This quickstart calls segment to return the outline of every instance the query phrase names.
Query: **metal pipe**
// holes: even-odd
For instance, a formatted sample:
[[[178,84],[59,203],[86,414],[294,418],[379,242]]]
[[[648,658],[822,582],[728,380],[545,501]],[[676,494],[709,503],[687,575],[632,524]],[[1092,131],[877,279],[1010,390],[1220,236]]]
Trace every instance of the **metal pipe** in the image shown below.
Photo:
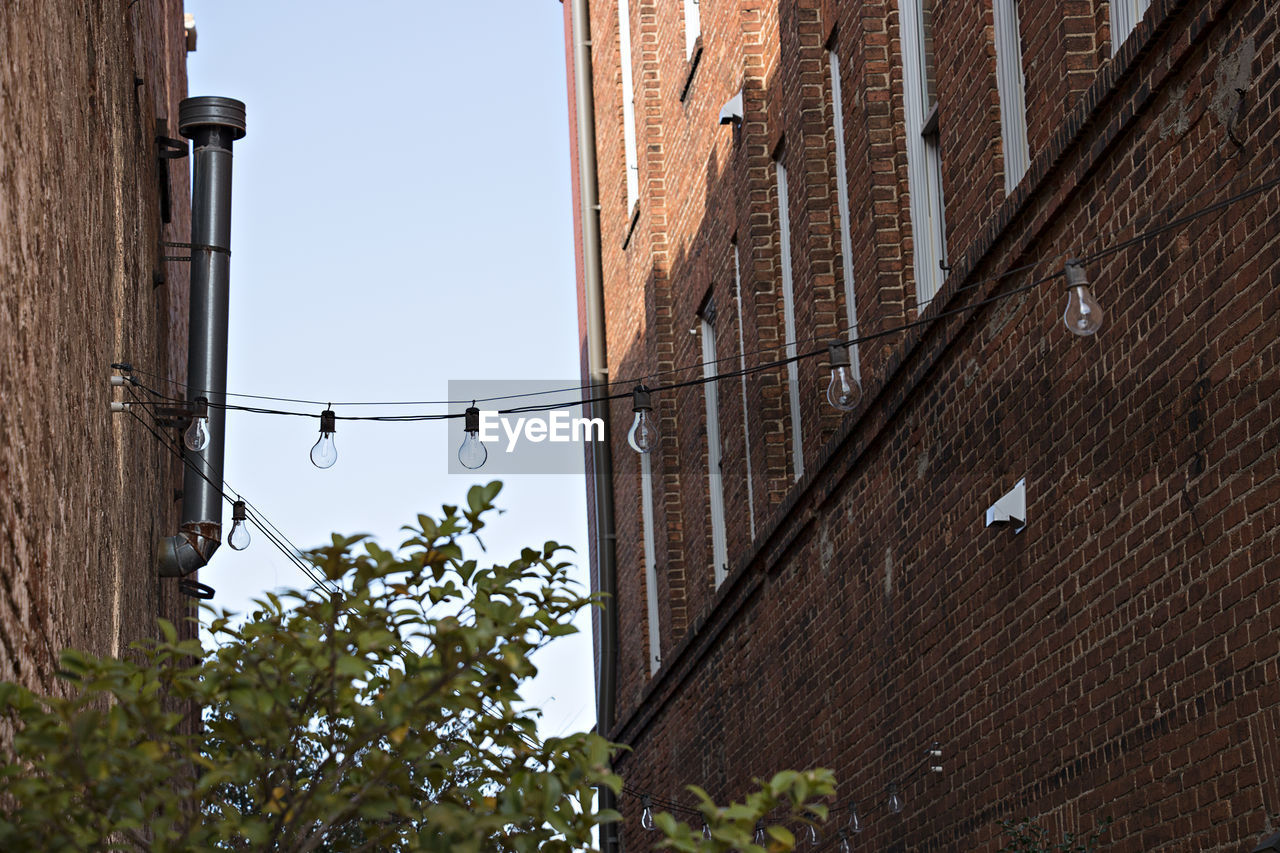
[[[606,340],[600,229],[600,215],[596,157],[589,0],[571,0],[577,150],[582,235],[588,371],[591,384],[607,383],[609,375]],[[611,432],[608,401],[598,400],[592,403],[592,415],[605,423],[604,441],[594,443],[591,455],[596,526],[599,590],[602,594],[600,661],[597,676],[597,731],[607,736],[615,721],[618,629],[616,603],[616,542],[612,476]],[[602,853],[615,853],[620,849],[617,824],[602,825],[600,837]],[[600,788],[600,809],[617,809],[614,795],[607,787]]]
[[[188,354],[188,398],[205,397],[209,403],[208,418],[209,442],[202,452],[186,451],[181,527],[180,532],[161,541],[158,573],[162,576],[185,576],[206,565],[221,542],[222,494],[224,452],[232,171],[232,142],[245,136],[245,104],[226,97],[197,97],[183,100],[179,107],[180,133],[193,141],[192,227],[190,267],[190,320]]]

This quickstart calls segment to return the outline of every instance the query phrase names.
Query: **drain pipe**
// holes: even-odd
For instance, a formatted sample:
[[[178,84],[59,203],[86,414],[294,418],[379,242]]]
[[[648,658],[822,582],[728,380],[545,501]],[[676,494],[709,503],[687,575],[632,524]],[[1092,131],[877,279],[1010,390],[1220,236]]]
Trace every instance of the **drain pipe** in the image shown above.
[[[201,452],[185,451],[184,481],[180,533],[161,540],[158,573],[166,577],[184,577],[206,565],[221,541],[229,284],[230,235],[233,141],[245,136],[245,104],[226,97],[196,97],[183,100],[178,108],[181,135],[193,141],[192,230],[190,257],[190,313],[187,380],[190,398],[207,398],[209,441]]]
[[[571,0],[576,126],[583,257],[588,369],[591,385],[607,383],[609,375],[606,344],[594,112],[589,5],[588,0]],[[616,602],[616,558],[609,401],[597,400],[591,404],[591,415],[605,423],[604,440],[592,446],[592,467],[599,591],[603,594],[599,670],[597,674],[597,731],[607,736],[615,721],[618,632]],[[617,823],[601,826],[600,838],[602,853],[615,853],[620,849]],[[611,790],[600,787],[600,809],[616,809],[616,798]]]

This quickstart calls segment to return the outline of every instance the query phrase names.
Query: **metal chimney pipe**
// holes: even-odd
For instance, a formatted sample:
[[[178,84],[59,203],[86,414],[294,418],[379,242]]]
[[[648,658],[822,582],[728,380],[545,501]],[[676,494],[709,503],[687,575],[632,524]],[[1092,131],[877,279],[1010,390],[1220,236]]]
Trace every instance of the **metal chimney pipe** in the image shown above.
[[[188,399],[207,397],[209,441],[203,452],[184,451],[189,464],[185,467],[181,531],[161,541],[159,568],[160,576],[186,576],[206,565],[221,542],[223,465],[224,457],[232,171],[232,143],[245,135],[245,105],[238,100],[222,97],[196,97],[183,100],[179,107],[180,134],[193,141],[192,229],[190,260],[190,320],[188,354]]]

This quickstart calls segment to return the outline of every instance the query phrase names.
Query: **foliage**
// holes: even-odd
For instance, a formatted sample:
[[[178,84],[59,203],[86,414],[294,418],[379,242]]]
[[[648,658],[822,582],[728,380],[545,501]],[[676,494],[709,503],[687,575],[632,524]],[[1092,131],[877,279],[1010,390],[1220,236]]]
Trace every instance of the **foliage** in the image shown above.
[[[666,837],[656,846],[685,853],[727,853],[732,850],[747,853],[779,853],[795,849],[795,834],[782,823],[771,822],[765,825],[766,818],[781,811],[786,815],[784,821],[814,827],[827,820],[828,808],[814,798],[832,796],[835,792],[835,776],[828,770],[813,770],[805,772],[787,771],[779,773],[739,803],[733,803],[726,807],[718,807],[701,787],[690,786],[689,790],[697,796],[705,822],[705,829],[676,821],[669,813],[659,812],[653,816],[655,826]],[[763,844],[754,843],[758,826],[764,830]]]
[[[1047,830],[1034,820],[1025,820],[1018,822],[1007,820],[998,821],[1010,839],[1010,843],[1001,849],[998,853],[1094,853],[1098,850],[1101,839],[1113,821],[1112,817],[1104,817],[1090,835],[1082,837],[1070,832],[1065,832],[1061,841],[1051,845]]]
[[[573,632],[572,617],[590,601],[572,588],[558,543],[523,549],[515,561],[483,567],[463,554],[462,540],[483,528],[501,483],[472,487],[465,508],[445,506],[440,517],[419,516],[400,549],[390,552],[361,536],[339,537],[308,555],[340,592],[268,594],[246,619],[209,608],[206,640],[179,640],[174,626],[161,622],[161,639],[136,645],[132,661],[66,651],[61,674],[73,682],[72,697],[41,696],[13,683],[0,684],[0,712],[12,734],[12,755],[0,757],[0,850],[180,850],[227,849],[281,851],[557,851],[590,847],[595,826],[619,817],[592,807],[596,787],[621,788],[609,765],[613,746],[598,735],[583,733],[541,740],[535,732],[537,712],[522,703],[519,686],[536,672],[529,656],[553,639]],[[717,809],[700,793],[715,839],[705,843],[687,827],[661,815],[668,847],[679,850],[761,849],[742,842],[744,827],[785,800],[799,813],[808,798],[831,792],[829,777],[821,774],[782,774],[742,806]],[[769,850],[791,849],[784,835]],[[809,806],[806,814],[823,815],[823,806]]]

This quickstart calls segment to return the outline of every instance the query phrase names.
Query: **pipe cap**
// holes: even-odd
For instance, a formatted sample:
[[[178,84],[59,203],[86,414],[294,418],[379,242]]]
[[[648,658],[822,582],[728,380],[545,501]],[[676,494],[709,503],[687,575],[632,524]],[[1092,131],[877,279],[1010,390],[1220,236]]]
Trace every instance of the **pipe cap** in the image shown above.
[[[212,125],[232,128],[234,140],[246,136],[246,109],[244,103],[233,98],[212,96],[203,96],[183,99],[179,106],[179,128],[184,137],[191,138],[191,131],[198,127]]]

